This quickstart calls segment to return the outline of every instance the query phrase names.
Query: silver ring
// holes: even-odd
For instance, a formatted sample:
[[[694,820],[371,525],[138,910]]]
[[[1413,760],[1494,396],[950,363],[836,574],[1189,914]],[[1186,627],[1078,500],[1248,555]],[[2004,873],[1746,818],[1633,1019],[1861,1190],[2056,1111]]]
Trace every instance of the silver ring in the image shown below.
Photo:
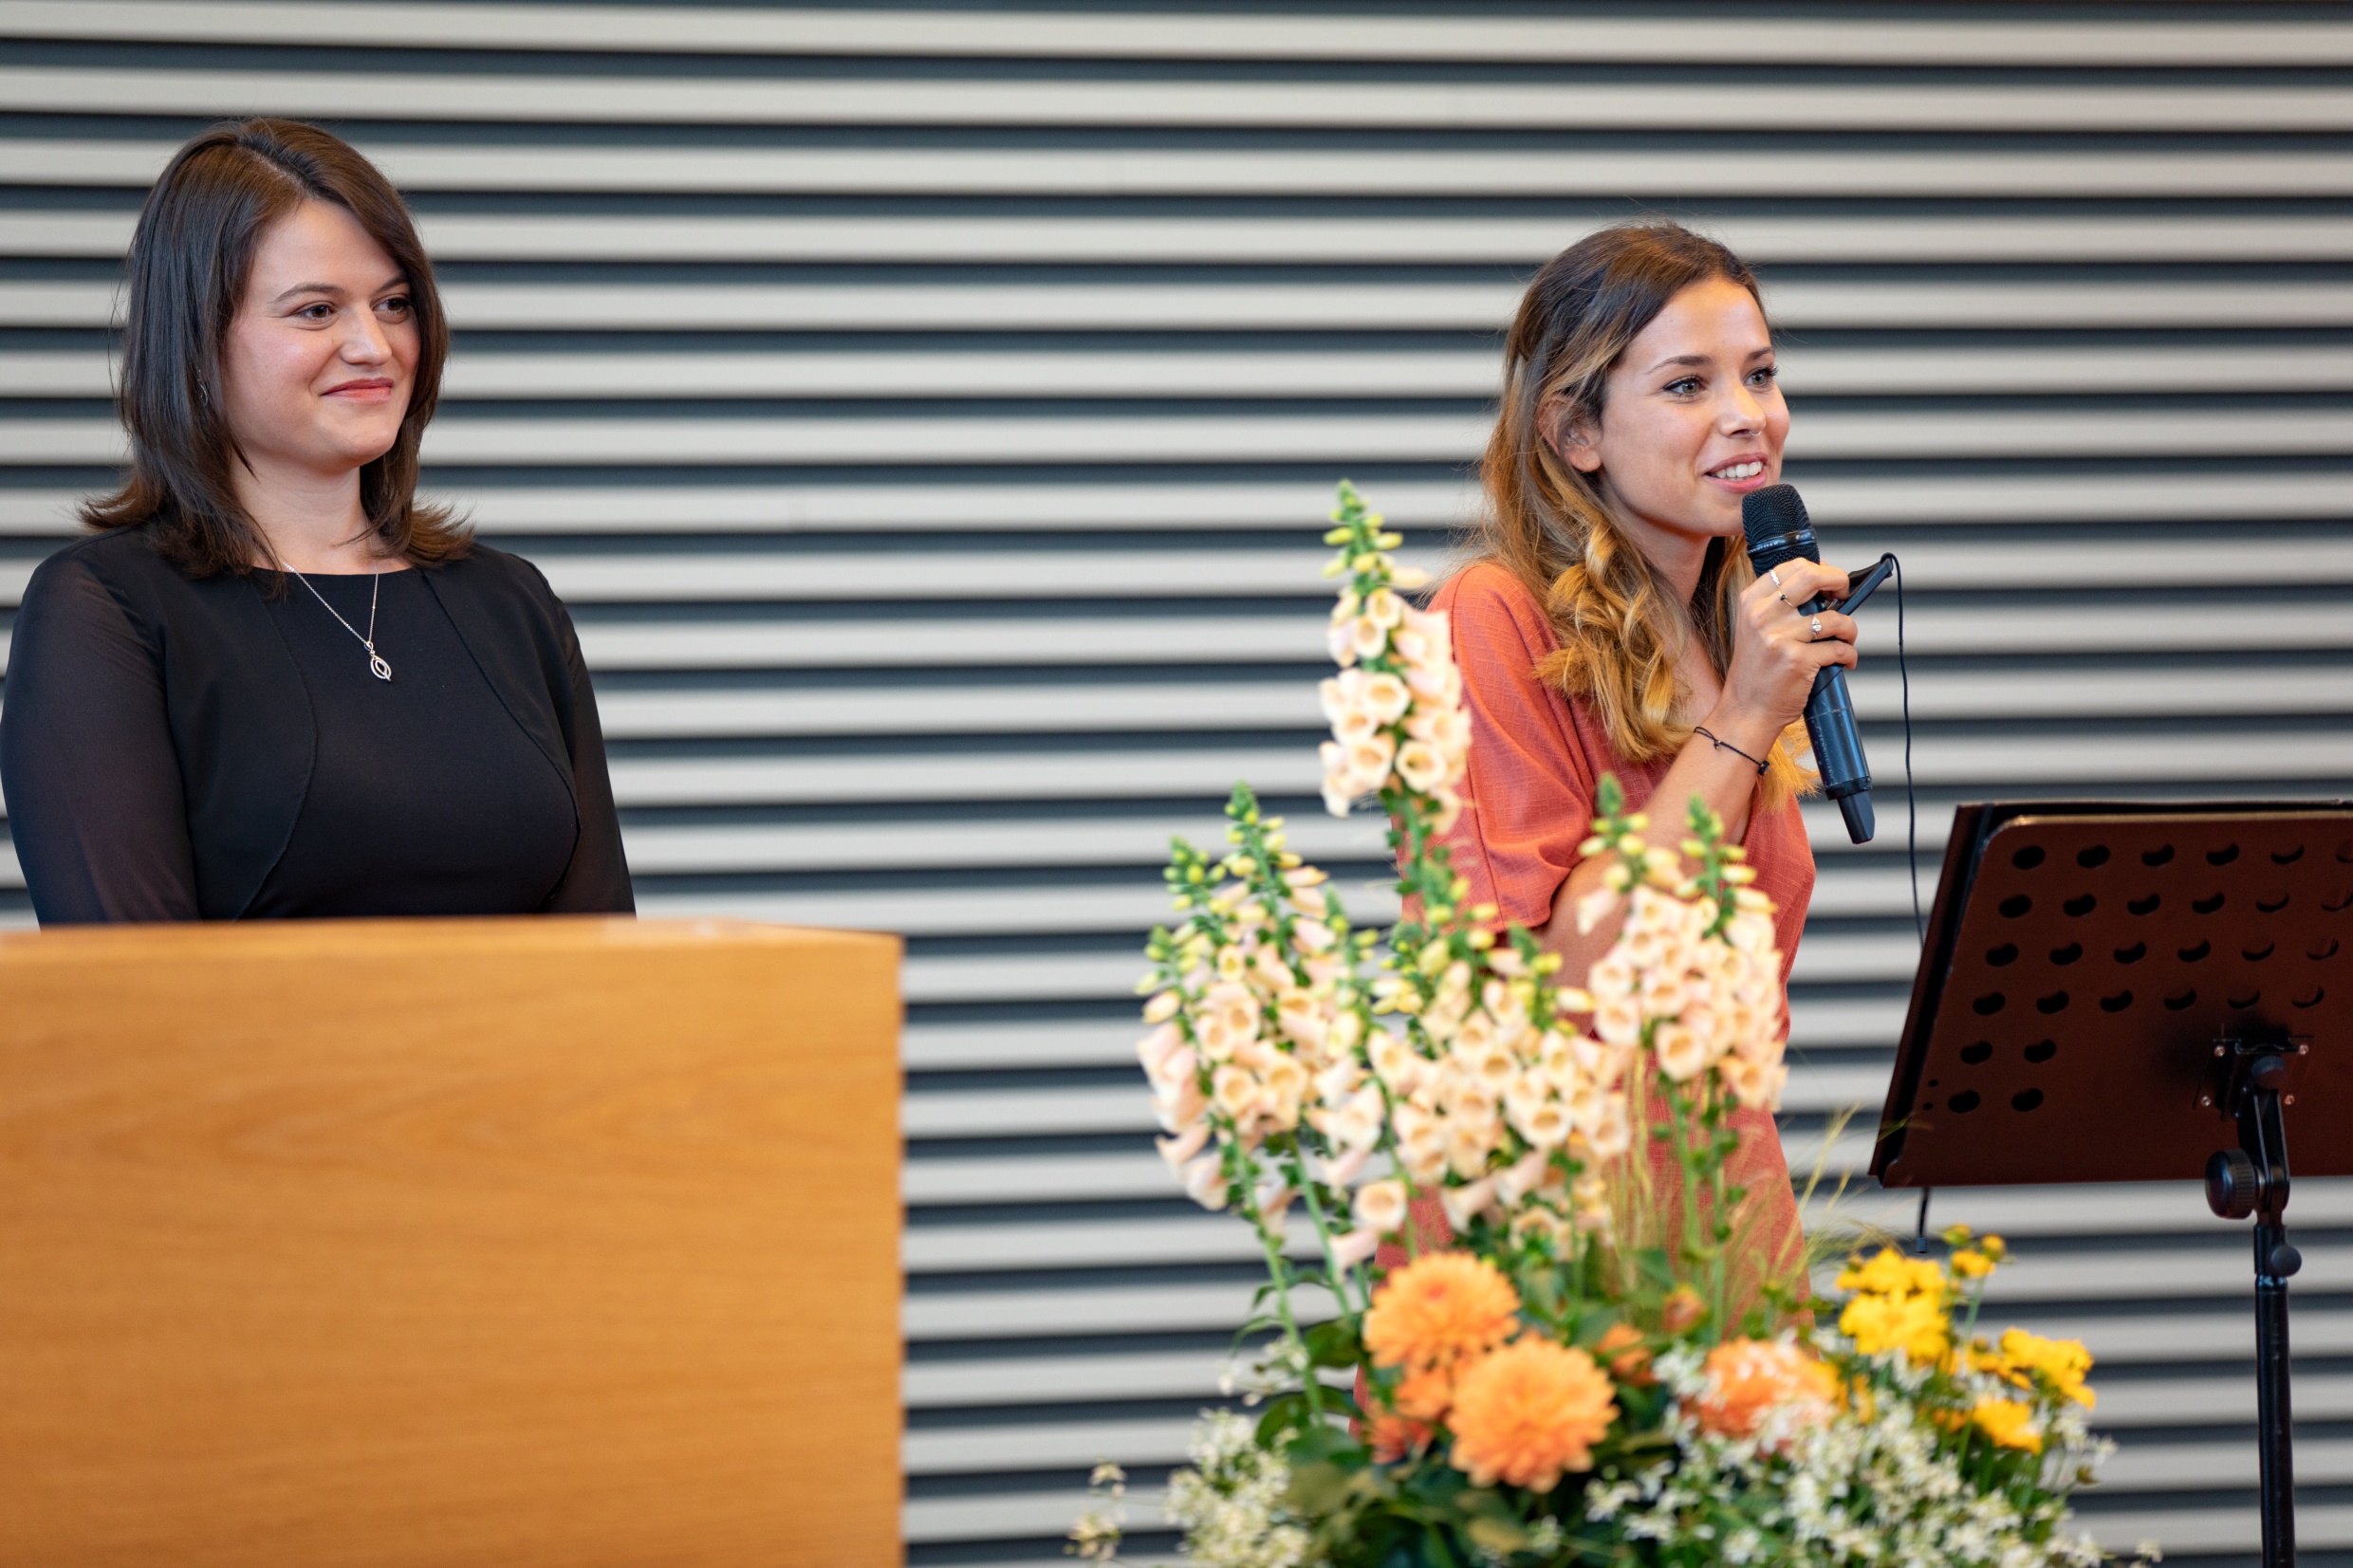
[[[1810,621],[1810,629],[1817,637],[1823,635],[1824,629],[1820,616],[1815,616]]]
[[[1778,589],[1782,585],[1777,573],[1777,568],[1769,567],[1769,576]]]

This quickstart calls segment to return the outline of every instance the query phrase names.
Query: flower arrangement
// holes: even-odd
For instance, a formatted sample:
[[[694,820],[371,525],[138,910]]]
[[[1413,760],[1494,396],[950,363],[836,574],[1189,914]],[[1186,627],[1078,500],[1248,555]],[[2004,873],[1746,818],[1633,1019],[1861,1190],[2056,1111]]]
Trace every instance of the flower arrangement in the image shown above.
[[[1260,1419],[1208,1412],[1164,1505],[1193,1559],[1223,1568],[1613,1563],[2091,1563],[2103,1554],[2062,1529],[2067,1497],[2104,1450],[2087,1432],[2084,1347],[2010,1331],[1993,1342],[1973,1335],[1986,1277],[2007,1257],[1999,1239],[1949,1230],[1941,1262],[1883,1247],[1839,1275],[1836,1302],[1806,1302],[1801,1258],[1764,1256],[1752,1196],[1730,1179],[1736,1111],[1776,1109],[1784,1081],[1785,1013],[1771,908],[1714,814],[1694,801],[1678,853],[1657,846],[1609,778],[1584,854],[1609,860],[1603,887],[1575,912],[1584,931],[1620,918],[1620,934],[1579,988],[1557,984],[1559,957],[1470,896],[1441,840],[1457,819],[1470,729],[1445,619],[1402,597],[1423,582],[1389,554],[1401,543],[1344,483],[1327,543],[1338,546],[1323,796],[1339,816],[1371,796],[1387,815],[1406,910],[1387,936],[1350,926],[1324,873],[1303,863],[1245,785],[1234,791],[1221,857],[1176,842],[1167,875],[1182,924],[1152,933],[1140,1056],[1165,1134],[1158,1145],[1191,1197],[1253,1226],[1269,1272],[1251,1398],[1269,1400]],[[1111,1561],[1119,1525],[1094,1513],[1072,1534],[1075,1552]]]

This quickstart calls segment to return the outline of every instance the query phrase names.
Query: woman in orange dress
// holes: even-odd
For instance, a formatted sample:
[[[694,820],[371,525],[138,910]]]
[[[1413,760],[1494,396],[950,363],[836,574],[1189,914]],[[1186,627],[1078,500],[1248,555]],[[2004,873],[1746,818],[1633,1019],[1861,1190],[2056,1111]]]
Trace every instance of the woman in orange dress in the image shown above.
[[[1474,536],[1475,558],[1440,586],[1432,607],[1447,612],[1472,723],[1465,810],[1448,840],[1473,904],[1491,903],[1565,959],[1562,979],[1574,985],[1617,937],[1617,916],[1581,934],[1573,905],[1599,886],[1604,863],[1581,858],[1602,775],[1616,774],[1633,806],[1650,814],[1649,839],[1671,848],[1686,838],[1688,803],[1695,796],[1718,813],[1774,904],[1785,987],[1815,877],[1800,810],[1803,706],[1821,667],[1855,664],[1854,622],[1829,610],[1812,618],[1793,609],[1822,591],[1843,596],[1845,574],[1801,561],[1756,579],[1742,548],[1742,496],[1778,481],[1790,415],[1774,379],[1774,348],[1753,273],[1726,248],[1667,221],[1603,229],[1552,260],[1529,286],[1509,337],[1500,415],[1482,468],[1487,506]],[[1797,1213],[1772,1116],[1759,1110],[1735,1116],[1742,1144],[1728,1173],[1757,1204],[1747,1263],[1761,1274],[1795,1262]]]

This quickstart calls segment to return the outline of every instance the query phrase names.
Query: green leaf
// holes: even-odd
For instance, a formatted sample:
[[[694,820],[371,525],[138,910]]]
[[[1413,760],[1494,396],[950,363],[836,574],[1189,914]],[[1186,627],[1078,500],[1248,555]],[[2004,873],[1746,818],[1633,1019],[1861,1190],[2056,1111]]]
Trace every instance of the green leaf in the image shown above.
[[[1286,1430],[1311,1425],[1311,1416],[1304,1395],[1294,1393],[1278,1397],[1270,1403],[1256,1429],[1256,1441],[1261,1448],[1271,1449],[1277,1448]]]
[[[1336,1319],[1308,1329],[1304,1336],[1310,1364],[1319,1367],[1344,1368],[1360,1365],[1363,1358],[1363,1351],[1354,1324],[1348,1319]]]

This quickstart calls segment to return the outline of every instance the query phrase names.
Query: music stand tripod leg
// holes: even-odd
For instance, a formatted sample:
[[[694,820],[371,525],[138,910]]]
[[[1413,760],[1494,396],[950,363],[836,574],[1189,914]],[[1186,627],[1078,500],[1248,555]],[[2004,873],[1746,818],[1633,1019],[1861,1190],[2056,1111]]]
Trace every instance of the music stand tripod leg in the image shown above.
[[[2282,1104],[2287,1067],[2280,1046],[2233,1042],[2235,1061],[2231,1082],[2242,1148],[2214,1153],[2207,1171],[2207,1194],[2211,1209],[2223,1218],[2255,1217],[2252,1238],[2255,1297],[2262,1544],[2264,1568],[2293,1568],[2295,1558],[2288,1282],[2301,1267],[2301,1254],[2288,1240],[2284,1218],[2290,1184]]]

